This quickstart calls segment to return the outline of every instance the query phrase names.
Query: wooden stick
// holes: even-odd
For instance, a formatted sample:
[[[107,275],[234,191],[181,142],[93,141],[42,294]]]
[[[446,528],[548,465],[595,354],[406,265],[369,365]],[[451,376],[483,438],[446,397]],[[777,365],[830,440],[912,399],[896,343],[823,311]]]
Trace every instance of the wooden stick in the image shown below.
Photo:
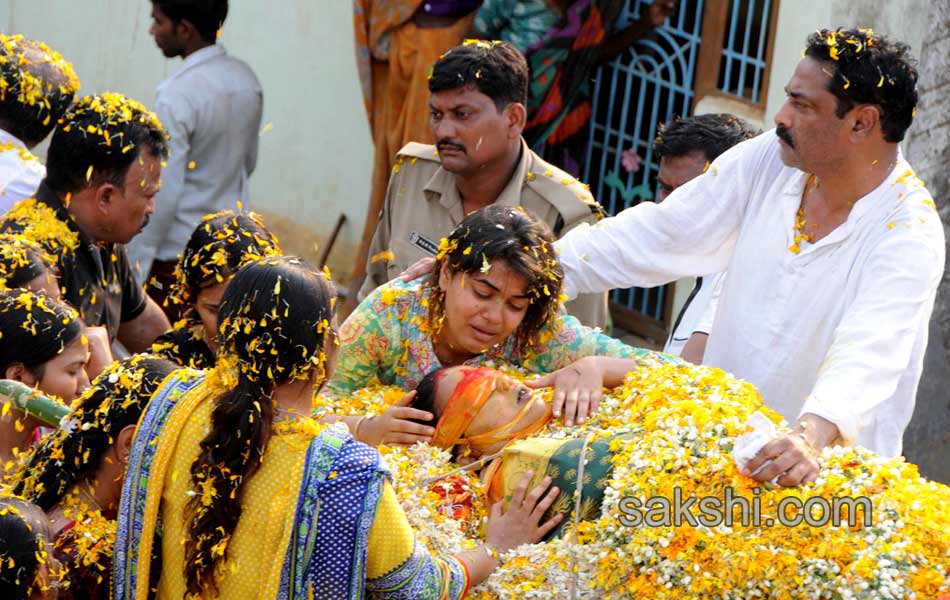
[[[329,238],[327,243],[321,251],[318,261],[318,265],[320,268],[324,267],[331,251],[336,241],[340,231],[346,220],[346,214],[341,214]]]

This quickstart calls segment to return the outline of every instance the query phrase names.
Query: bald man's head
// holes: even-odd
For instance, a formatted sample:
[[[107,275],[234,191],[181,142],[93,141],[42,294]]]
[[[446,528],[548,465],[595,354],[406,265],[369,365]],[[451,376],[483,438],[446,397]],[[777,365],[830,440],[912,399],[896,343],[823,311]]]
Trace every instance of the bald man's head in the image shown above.
[[[9,36],[0,34],[0,78],[4,82],[0,89],[0,127],[23,142],[30,149],[47,137],[72,102],[80,85],[71,64],[63,59],[61,55],[43,43],[25,39],[21,35]]]

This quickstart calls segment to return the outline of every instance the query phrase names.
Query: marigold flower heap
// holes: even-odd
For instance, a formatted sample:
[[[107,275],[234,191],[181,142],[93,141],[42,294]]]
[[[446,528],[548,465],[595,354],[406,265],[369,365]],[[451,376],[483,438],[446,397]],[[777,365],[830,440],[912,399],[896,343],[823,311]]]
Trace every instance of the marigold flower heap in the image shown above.
[[[746,420],[758,410],[780,423],[781,417],[763,407],[756,388],[717,369],[687,365],[635,370],[601,410],[643,427],[640,435],[615,445],[614,468],[600,520],[579,524],[577,548],[566,539],[516,552],[512,562],[489,580],[481,597],[550,597],[570,581],[570,571],[576,568],[579,597],[648,598],[886,598],[931,597],[950,588],[950,535],[943,532],[950,513],[950,488],[919,478],[916,468],[900,459],[883,459],[861,448],[830,448],[821,453],[821,477],[812,485],[790,489],[759,485],[739,472],[730,454],[735,437],[743,433]],[[764,518],[777,519],[777,506],[784,497],[869,497],[873,505],[873,525],[825,527],[743,526],[737,512],[734,527],[626,527],[621,523],[620,500],[625,497],[646,498],[660,496],[672,499],[674,487],[685,497],[723,497],[726,487],[749,499],[758,494]]]
[[[604,397],[597,416],[581,428],[567,429],[552,423],[539,437],[611,437],[624,430],[635,435],[613,443],[613,467],[599,519],[580,523],[577,530],[547,543],[523,546],[508,554],[502,567],[472,593],[472,598],[562,598],[575,588],[577,598],[794,598],[931,598],[950,591],[950,537],[945,528],[950,519],[950,487],[920,478],[916,467],[900,459],[884,459],[862,448],[832,447],[820,453],[821,475],[815,483],[796,489],[759,484],[739,472],[730,454],[735,438],[745,432],[747,419],[758,410],[779,424],[782,417],[763,406],[756,388],[717,369],[685,365],[669,365],[657,368],[641,367],[629,374],[625,385]],[[648,497],[672,497],[677,487],[685,498],[711,496],[722,499],[728,486],[739,497],[759,499],[762,517],[776,520],[781,499],[868,497],[872,503],[872,525],[864,528],[862,511],[853,528],[845,517],[839,526],[744,526],[737,510],[733,526],[628,527],[621,522],[620,500],[635,496],[643,505]],[[430,547],[441,550],[467,546],[473,533],[433,524],[431,515],[439,513],[441,497],[420,496],[419,486],[440,469],[447,472],[456,466],[423,444],[411,450],[385,450],[410,521]],[[375,387],[379,405],[389,391]],[[360,405],[375,404],[363,398]],[[399,458],[404,451],[413,458]]]
[[[432,483],[432,479],[439,477],[456,467],[451,461],[451,453],[427,444],[417,444],[409,449],[384,446],[379,448],[386,467],[391,471],[397,496],[415,532],[416,538],[427,546],[435,554],[451,554],[476,547],[487,513],[483,495],[478,477],[470,472],[462,472]],[[452,492],[460,492],[471,500],[471,515],[460,520],[455,513],[456,507]]]

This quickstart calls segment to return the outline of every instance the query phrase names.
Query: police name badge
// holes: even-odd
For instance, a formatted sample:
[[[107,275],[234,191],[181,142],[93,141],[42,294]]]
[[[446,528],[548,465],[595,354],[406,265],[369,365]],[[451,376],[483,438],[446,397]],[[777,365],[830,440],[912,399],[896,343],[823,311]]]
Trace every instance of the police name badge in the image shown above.
[[[410,243],[427,253],[434,256],[438,253],[438,244],[427,238],[413,230],[410,234],[408,239]]]

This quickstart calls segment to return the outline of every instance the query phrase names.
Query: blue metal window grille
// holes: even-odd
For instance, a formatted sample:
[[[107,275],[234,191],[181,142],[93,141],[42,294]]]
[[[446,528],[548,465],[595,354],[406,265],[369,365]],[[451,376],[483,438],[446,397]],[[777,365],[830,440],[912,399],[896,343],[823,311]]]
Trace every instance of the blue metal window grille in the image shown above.
[[[729,0],[729,23],[725,32],[722,50],[718,86],[720,91],[758,104],[763,91],[762,87],[767,64],[766,59],[772,4],[772,0]]]
[[[704,0],[681,0],[677,13],[645,39],[598,71],[595,86],[587,158],[582,174],[595,196],[611,215],[631,206],[656,199],[658,163],[654,158],[652,146],[659,125],[674,116],[689,114],[693,95],[694,73],[699,51]],[[662,323],[670,316],[665,314],[670,285],[647,289],[637,288],[611,291],[610,301]],[[622,27],[636,20],[650,3],[643,0],[629,0],[618,25]],[[633,149],[641,159],[639,170],[629,173],[621,166],[622,152]]]

